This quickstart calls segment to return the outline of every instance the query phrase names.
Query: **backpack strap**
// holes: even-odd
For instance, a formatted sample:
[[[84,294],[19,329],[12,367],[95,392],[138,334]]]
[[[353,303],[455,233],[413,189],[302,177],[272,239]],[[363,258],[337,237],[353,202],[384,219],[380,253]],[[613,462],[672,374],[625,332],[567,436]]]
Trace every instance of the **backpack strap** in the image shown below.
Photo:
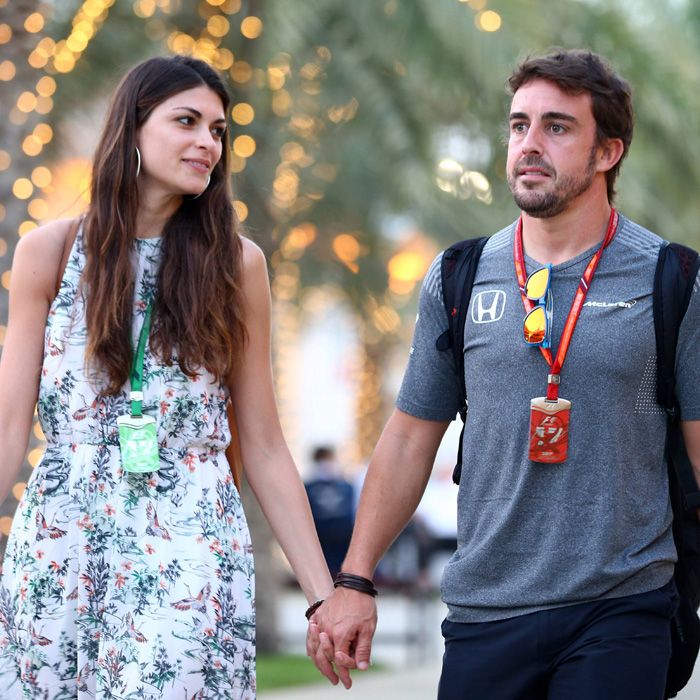
[[[441,275],[443,302],[448,322],[448,329],[439,336],[436,342],[437,349],[441,351],[452,350],[461,390],[460,413],[463,422],[466,421],[467,408],[466,389],[464,381],[464,362],[463,347],[464,329],[477,267],[487,236],[462,241],[453,245],[444,252],[441,262]],[[457,461],[453,474],[453,481],[459,485],[462,463],[462,446],[464,434],[464,424],[460,437]]]
[[[689,304],[700,266],[700,258],[697,252],[681,244],[664,242],[659,252],[654,282],[653,307],[657,356],[657,401],[665,409],[669,419],[668,456],[673,465],[685,498],[685,508],[690,509],[700,508],[700,492],[682,438],[679,424],[679,409],[676,397],[675,364],[679,328]]]
[[[695,509],[700,507],[700,494],[687,453],[681,429],[679,408],[675,393],[675,361],[679,329],[690,300],[700,264],[697,252],[679,244],[663,242],[659,252],[654,283],[653,308],[657,356],[657,400],[667,413],[666,456],[668,468],[669,493],[673,516],[672,530],[677,553],[673,579],[679,593],[679,605],[671,624],[671,644],[672,652],[667,673],[665,698],[673,698],[686,685],[692,674],[700,645],[700,623],[697,612],[700,602],[700,526]]]

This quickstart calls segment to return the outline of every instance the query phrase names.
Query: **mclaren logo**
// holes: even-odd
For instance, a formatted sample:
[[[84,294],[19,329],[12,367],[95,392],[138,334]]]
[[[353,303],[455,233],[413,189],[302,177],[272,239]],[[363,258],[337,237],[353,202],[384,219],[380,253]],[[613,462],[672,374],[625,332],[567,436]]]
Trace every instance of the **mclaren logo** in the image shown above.
[[[604,308],[614,307],[621,308],[626,308],[628,309],[634,306],[637,303],[635,299],[628,301],[621,301],[613,302],[595,301],[589,300],[584,303],[583,307]]]
[[[500,290],[490,290],[477,293],[472,301],[471,308],[471,318],[473,322],[478,324],[494,322],[500,320],[503,315],[505,309],[506,295],[504,291]]]

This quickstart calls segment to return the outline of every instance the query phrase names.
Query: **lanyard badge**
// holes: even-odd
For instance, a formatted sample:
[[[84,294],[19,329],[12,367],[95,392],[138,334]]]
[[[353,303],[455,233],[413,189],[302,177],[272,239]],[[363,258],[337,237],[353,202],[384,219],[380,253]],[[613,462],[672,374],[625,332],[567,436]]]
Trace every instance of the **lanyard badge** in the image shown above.
[[[553,307],[551,288],[551,264],[539,269],[526,278],[522,234],[522,218],[518,221],[514,237],[514,261],[517,279],[526,314],[523,327],[525,343],[538,347],[550,369],[546,396],[532,399],[530,403],[529,460],[540,463],[561,463],[567,459],[571,402],[559,397],[560,375],[576,325],[588,291],[604,249],[608,246],[615,234],[618,222],[618,213],[612,208],[606,234],[602,243],[588,264],[581,278],[564,327],[556,356],[551,353],[551,334]]]
[[[135,473],[153,472],[159,470],[159,456],[155,418],[143,415],[142,410],[143,393],[142,393],[145,346],[149,335],[152,308],[150,303],[147,308],[134,358],[130,380],[131,386],[130,398],[131,410],[129,414],[118,416],[117,420],[121,460],[124,471]]]
[[[571,402],[565,399],[560,398],[550,401],[543,397],[538,397],[531,400],[530,411],[530,434],[529,457],[531,461],[542,463],[558,463],[563,462],[567,459],[569,426]]]

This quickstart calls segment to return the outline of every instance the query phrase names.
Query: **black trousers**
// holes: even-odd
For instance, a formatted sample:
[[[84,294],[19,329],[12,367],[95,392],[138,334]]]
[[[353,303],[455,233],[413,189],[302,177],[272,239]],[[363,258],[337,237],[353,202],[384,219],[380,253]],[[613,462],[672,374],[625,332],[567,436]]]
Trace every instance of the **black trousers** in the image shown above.
[[[493,622],[467,624],[443,621],[445,650],[437,700],[662,700],[670,651],[670,619],[675,611],[678,599],[674,584],[670,583],[660,589],[642,594],[558,608]]]

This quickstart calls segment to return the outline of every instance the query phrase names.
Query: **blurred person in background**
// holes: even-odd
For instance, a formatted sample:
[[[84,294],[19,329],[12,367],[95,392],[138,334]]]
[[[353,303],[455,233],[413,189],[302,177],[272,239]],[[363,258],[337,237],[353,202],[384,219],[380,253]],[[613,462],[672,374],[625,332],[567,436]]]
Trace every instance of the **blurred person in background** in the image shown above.
[[[442,627],[445,645],[438,700],[542,700],[662,700],[671,650],[671,621],[679,601],[673,578],[676,557],[665,451],[668,419],[655,394],[656,348],[652,307],[654,275],[663,239],[614,211],[615,179],[632,140],[633,116],[630,86],[600,57],[588,51],[560,51],[526,60],[511,74],[507,179],[521,214],[517,221],[488,239],[477,269],[463,341],[464,375],[460,375],[453,354],[435,346],[448,325],[441,287],[441,258],[436,259],[423,282],[413,343],[397,403],[372,456],[358,510],[352,541],[334,592],[313,615],[307,650],[330,681],[349,683],[349,669],[367,669],[376,622],[375,588],[371,579],[378,561],[413,513],[426,486],[442,436],[460,408],[464,382],[469,405],[462,449],[462,471],[458,497],[458,548],[445,569],[441,590],[449,611]],[[700,288],[697,282],[679,332],[675,367],[676,393],[685,445],[697,479],[700,475]],[[531,338],[525,312],[539,309],[545,322]],[[543,282],[526,298],[527,272]]]
[[[318,536],[331,576],[335,576],[339,572],[351,538],[354,521],[354,511],[355,495],[353,485],[343,477],[341,467],[338,462],[335,449],[329,446],[319,446],[312,451],[312,478],[305,482],[305,486]]]
[[[437,585],[445,563],[457,548],[457,490],[452,479],[453,466],[443,465],[436,465],[427,485],[414,517],[419,520],[422,530],[422,569],[426,572],[427,582],[433,585],[433,579]]]
[[[270,296],[265,258],[258,247],[242,235],[232,206],[226,114],[230,101],[219,75],[202,61],[184,57],[148,59],[131,70],[117,87],[94,159],[90,205],[85,218],[50,222],[23,237],[17,246],[12,273],[9,322],[0,365],[0,498],[4,498],[17,477],[27,446],[35,404],[47,443],[45,455],[33,472],[13,521],[0,584],[0,685],[3,700],[127,697],[174,699],[216,697],[250,700],[255,697],[255,617],[253,555],[247,524],[225,451],[230,440],[227,407],[233,402],[244,472],[310,603],[325,596],[332,589],[304,489],[281,432],[273,391],[270,357]]]

